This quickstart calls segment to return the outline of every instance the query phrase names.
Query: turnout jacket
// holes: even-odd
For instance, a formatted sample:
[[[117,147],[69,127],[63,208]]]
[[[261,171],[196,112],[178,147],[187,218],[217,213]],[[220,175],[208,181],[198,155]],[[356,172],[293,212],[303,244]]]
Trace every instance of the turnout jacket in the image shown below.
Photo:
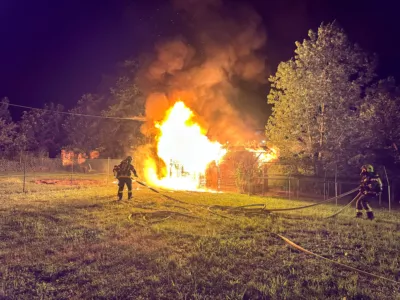
[[[133,173],[135,177],[138,177],[135,169],[134,166],[127,161],[123,161],[118,165],[114,166],[113,173],[114,171],[114,174],[117,179],[124,178],[131,178],[131,173]]]
[[[360,187],[360,192],[366,195],[373,195],[375,196],[382,192],[383,188],[382,182],[379,175],[375,173],[364,173],[366,174],[362,174],[361,178]]]

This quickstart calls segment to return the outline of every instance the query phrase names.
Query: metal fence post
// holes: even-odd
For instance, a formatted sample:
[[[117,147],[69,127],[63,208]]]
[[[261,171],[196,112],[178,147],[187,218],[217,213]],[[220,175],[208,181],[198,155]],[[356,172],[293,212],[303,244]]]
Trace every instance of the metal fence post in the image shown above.
[[[264,197],[265,193],[265,166],[263,163],[262,172],[262,194]]]
[[[337,200],[338,194],[338,190],[337,175],[337,165],[336,163],[335,172],[335,195],[336,199],[335,197],[336,207],[338,204],[338,198]]]
[[[25,189],[26,185],[26,154],[24,158],[23,173],[23,193],[27,192],[26,191],[26,187]]]
[[[73,172],[74,168],[74,162],[72,158],[71,170],[70,179],[70,185],[72,185]]]
[[[249,170],[247,178],[248,182],[247,187],[248,185],[248,194],[250,197],[251,193],[251,181],[250,176],[250,172]]]
[[[388,188],[388,207],[390,213],[391,210],[391,195],[390,184],[387,173],[385,166],[384,165],[384,169],[387,182]]]
[[[327,186],[327,198],[331,197],[330,196],[330,185],[331,181],[328,181]]]
[[[106,183],[108,184],[110,173],[110,157],[108,157],[107,162],[107,174]]]
[[[296,195],[297,201],[299,199],[300,185],[300,180],[301,179],[297,178],[297,184]]]
[[[221,176],[220,167],[218,163],[217,166],[217,190],[220,191],[221,187]]]

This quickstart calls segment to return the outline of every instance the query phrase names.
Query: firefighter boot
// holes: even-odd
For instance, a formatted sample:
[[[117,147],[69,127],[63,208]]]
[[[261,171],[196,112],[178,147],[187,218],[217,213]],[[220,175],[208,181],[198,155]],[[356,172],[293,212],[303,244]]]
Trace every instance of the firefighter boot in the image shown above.
[[[356,214],[356,218],[362,218],[363,217],[363,213],[361,212],[357,212]]]
[[[132,192],[128,192],[128,199],[129,201],[132,197]]]
[[[367,213],[367,217],[369,220],[373,220],[374,219],[374,215],[372,211],[368,211]]]

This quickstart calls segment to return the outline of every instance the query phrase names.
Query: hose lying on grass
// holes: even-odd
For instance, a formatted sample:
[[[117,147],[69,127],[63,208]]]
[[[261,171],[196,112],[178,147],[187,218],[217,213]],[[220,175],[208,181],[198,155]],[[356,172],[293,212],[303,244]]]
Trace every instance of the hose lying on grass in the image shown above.
[[[361,197],[365,197],[360,193],[358,193],[355,198],[354,198],[346,205],[335,213],[325,218],[331,218],[336,216],[342,212],[344,210],[349,207],[352,203],[358,199],[363,198]]]
[[[304,206],[289,208],[284,208],[268,209],[265,204],[254,204],[242,206],[234,207],[233,206],[232,210],[237,209],[248,207],[257,206],[261,206],[265,207],[263,209],[269,212],[285,211],[298,210],[312,207],[324,204],[325,203],[332,201],[336,199],[339,199],[351,194],[358,190],[358,188],[356,188],[352,190],[337,196],[336,198],[336,196],[320,202]]]
[[[399,285],[400,282],[381,276],[358,269],[350,266],[327,258],[323,256],[307,250],[296,244],[286,237],[269,231],[265,231],[268,233],[278,237],[284,241],[289,245],[294,248],[302,252],[325,260],[329,262],[358,273],[369,276],[386,281]],[[141,215],[145,220],[145,215],[162,215],[167,214],[167,216],[160,219],[148,222],[150,225],[161,222],[171,218],[174,215],[178,215],[191,218],[200,219],[202,218],[195,216],[177,212],[175,211],[162,210],[149,213],[132,213],[127,217],[130,221],[134,215]],[[350,194],[356,191],[358,189],[354,189],[337,197],[331,198],[315,204],[290,209],[286,209],[268,210],[266,211],[273,211],[294,210],[306,208],[322,204],[337,198],[338,199]],[[214,208],[220,208],[222,207],[214,205],[216,206],[208,206],[207,209],[209,212],[220,217],[225,218],[232,220],[236,220],[234,218],[217,213],[211,210]],[[355,200],[363,195],[358,194],[355,198],[344,207],[334,214],[328,217],[333,217],[337,215],[346,208],[350,206]],[[154,189],[149,187],[143,183],[139,183],[148,188],[168,198],[181,203],[190,204],[173,198],[162,194]],[[266,206],[263,204],[254,204],[246,206],[234,207],[227,210],[237,209],[245,207],[254,206]]]
[[[287,238],[283,236],[278,234],[274,234],[283,240],[289,245],[292,247],[305,253],[325,260],[331,263],[333,263],[340,266],[350,270],[358,272],[358,273],[373,277],[393,283],[397,284],[399,286],[400,282],[384,277],[364,271],[350,266],[330,259],[305,249],[298,245],[293,242]]]
[[[320,202],[308,205],[298,207],[290,208],[285,208],[267,209],[265,204],[253,204],[229,208],[228,210],[233,210],[242,209],[248,207],[253,207],[262,206],[262,210],[269,212],[288,211],[304,209],[321,205],[334,200],[342,198],[358,190],[358,188],[354,189],[340,195],[336,196]],[[140,181],[134,180],[139,184],[149,189],[154,192],[159,194],[165,197],[170,200],[183,204],[196,206],[205,208],[211,213],[218,216],[229,219],[230,217],[225,216],[212,211],[212,208],[218,206],[207,206],[196,204],[189,203],[185,202],[164,194]],[[340,213],[340,212],[352,204],[357,197],[357,195],[350,203],[333,215],[326,218],[333,217]]]
[[[266,204],[249,204],[251,205],[246,205],[234,207],[233,207],[228,210],[242,209],[240,208],[252,207],[263,206],[261,207],[265,208]]]
[[[218,216],[224,218],[232,220],[236,220],[235,219],[229,216],[227,216],[217,213],[212,210],[212,208],[221,208],[218,206],[209,206],[207,209],[210,213]]]
[[[325,260],[329,262],[358,273],[361,274],[373,277],[393,283],[400,285],[400,282],[391,279],[378,275],[364,271],[348,265],[332,260],[308,250],[298,245],[286,237],[285,236],[268,231],[263,231],[265,232],[278,237],[284,241],[289,245],[292,247],[305,253]],[[234,218],[233,218],[216,213],[211,211],[210,207],[209,206],[209,211],[218,216],[229,219],[234,220]],[[350,203],[345,206],[342,210],[346,207],[348,207],[353,201],[357,199],[359,195],[357,195]],[[341,212],[337,212],[335,215],[339,213]],[[262,233],[260,232],[254,232],[257,233]]]
[[[142,182],[135,179],[136,182],[141,185],[149,189],[154,192],[159,194],[173,201],[175,201],[179,203],[183,204],[192,205],[189,203],[187,203],[183,201],[177,199],[164,194],[153,188],[149,186]]]
[[[263,207],[263,210],[270,212],[285,211],[298,210],[312,207],[324,204],[325,203],[338,199],[342,198],[358,190],[358,188],[355,188],[355,189],[334,197],[328,199],[320,202],[304,206],[297,207],[291,208],[283,208],[271,209],[267,209],[265,204],[253,204],[235,207],[230,208],[229,210],[233,210],[240,209],[248,207],[261,206]],[[191,205],[200,207],[207,208],[208,211],[214,214],[218,214],[211,210],[212,206],[206,206],[197,204],[193,204],[185,202],[164,194],[140,181],[139,181],[135,179],[136,182],[141,185],[149,189],[154,192],[159,194],[165,197],[170,200],[175,201],[182,204]],[[354,200],[354,198],[348,205],[343,208],[344,209],[351,204]],[[340,213],[341,211],[337,212]],[[222,216],[225,217],[226,219],[226,216]]]

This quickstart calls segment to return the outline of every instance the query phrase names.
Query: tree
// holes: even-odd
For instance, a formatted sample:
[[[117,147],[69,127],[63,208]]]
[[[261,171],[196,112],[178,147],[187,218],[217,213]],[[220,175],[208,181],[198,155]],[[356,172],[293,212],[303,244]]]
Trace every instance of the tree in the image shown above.
[[[76,149],[80,152],[87,153],[94,150],[102,150],[101,147],[100,136],[104,124],[102,119],[98,118],[70,115],[65,120],[62,126],[66,134],[67,143],[63,146]],[[105,98],[103,97],[92,94],[84,94],[78,102],[76,107],[75,107],[69,111],[70,113],[92,115],[100,115],[102,110],[105,106]]]
[[[143,115],[145,99],[141,92],[136,85],[136,75],[138,67],[136,61],[128,61],[123,64],[123,68],[120,70],[121,75],[115,82],[113,87],[106,90],[101,86],[101,95],[91,94],[84,95],[78,102],[77,106],[70,111],[71,113],[101,116],[104,118],[98,118],[78,116],[70,116],[66,118],[63,127],[67,134],[67,142],[65,146],[68,148],[72,148],[80,152],[87,153],[93,150],[98,150],[103,157],[121,157],[143,143],[143,136],[140,131],[141,123],[136,120],[129,120],[130,117]],[[118,120],[118,118],[127,118],[127,120]]]
[[[90,94],[84,95],[79,101],[77,106],[69,112],[75,113],[102,116],[106,118],[97,118],[77,116],[69,116],[64,123],[63,127],[67,134],[67,147],[77,149],[82,152],[87,153],[93,150],[98,150],[103,157],[120,157],[133,150],[135,146],[142,144],[142,135],[140,131],[141,122],[133,120],[122,120],[107,118],[105,117],[128,118],[143,114],[144,108],[144,99],[136,86],[131,79],[121,77],[110,91],[109,97]]]
[[[362,163],[367,162],[382,166],[385,166],[391,178],[398,181],[400,180],[400,126],[400,91],[392,77],[384,80],[381,80],[367,89],[364,103],[361,107],[362,118],[366,120],[365,127],[365,135],[370,142],[366,144],[362,152],[353,158]]]
[[[362,104],[365,91],[375,77],[375,58],[367,55],[356,45],[351,43],[343,30],[333,23],[326,25],[321,25],[316,33],[310,30],[307,39],[302,43],[296,42],[295,57],[288,61],[280,64],[275,75],[270,77],[271,89],[268,99],[268,103],[273,105],[272,114],[266,127],[266,133],[270,142],[279,147],[281,157],[315,174],[321,174],[324,168],[333,163],[339,163],[343,168],[347,163],[348,159],[355,147],[364,142],[362,133],[366,122],[360,113],[360,108]]]
[[[14,142],[17,135],[17,126],[12,120],[10,113],[8,109],[8,98],[2,98],[0,106],[0,156],[3,157],[12,155],[14,151]]]
[[[58,154],[64,141],[64,133],[61,126],[65,116],[59,113],[59,112],[63,111],[63,107],[58,104],[51,103],[49,104],[45,104],[43,110],[36,109],[28,111],[24,111],[23,115],[19,124],[19,134],[16,143],[20,151],[27,151],[53,156]]]
[[[1,99],[0,108],[0,119],[4,120],[6,123],[10,123],[12,122],[12,118],[9,109],[9,99],[6,97],[5,97]]]
[[[102,144],[107,150],[107,155],[113,157],[120,157],[133,150],[140,145],[144,144],[144,137],[141,133],[140,128],[142,123],[135,120],[114,120],[107,122],[111,125],[106,127],[102,135]],[[120,117],[127,118],[135,116],[142,116],[144,113],[144,109],[145,99],[141,92],[135,83],[134,78],[122,77],[118,79],[118,80],[114,88],[111,89],[111,95],[108,109],[102,113],[110,117]]]

